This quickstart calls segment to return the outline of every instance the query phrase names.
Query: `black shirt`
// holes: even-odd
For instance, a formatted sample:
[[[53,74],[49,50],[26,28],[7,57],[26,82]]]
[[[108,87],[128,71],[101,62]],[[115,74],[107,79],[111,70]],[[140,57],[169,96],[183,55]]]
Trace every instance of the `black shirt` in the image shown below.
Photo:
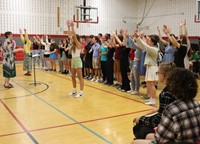
[[[120,61],[127,62],[129,61],[129,56],[130,48],[127,48],[124,46],[121,47],[120,56]]]
[[[33,43],[33,50],[38,50],[39,49],[39,45],[37,43]]]
[[[107,57],[109,59],[113,59],[113,55],[115,51],[115,49],[113,48],[108,48],[108,52]]]
[[[88,44],[85,48],[86,51],[85,60],[92,61],[93,52],[89,53],[89,52],[91,49],[93,45],[93,43],[91,44],[92,43],[88,43]]]
[[[177,48],[174,54],[174,62],[178,68],[179,67],[185,68],[184,63],[184,59],[186,55],[187,51],[187,47],[188,46],[184,45],[181,44],[180,48]]]

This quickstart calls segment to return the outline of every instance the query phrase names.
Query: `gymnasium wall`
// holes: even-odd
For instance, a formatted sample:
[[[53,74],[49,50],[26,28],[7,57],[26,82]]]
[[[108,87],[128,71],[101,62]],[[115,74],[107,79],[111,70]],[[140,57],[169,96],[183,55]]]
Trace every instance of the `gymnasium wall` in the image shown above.
[[[162,27],[164,23],[165,24],[170,25],[168,26],[172,29],[170,30],[177,35],[179,32],[178,26],[180,21],[186,19],[187,21],[188,31],[190,36],[199,36],[200,34],[200,23],[194,23],[194,16],[196,13],[196,0],[155,0],[155,2],[152,8],[146,18],[143,22],[141,26],[141,29],[146,32],[150,34],[151,33],[157,33],[157,26]],[[141,0],[137,1],[136,13],[138,18],[142,17],[146,0]],[[146,11],[146,13],[149,9],[154,0],[147,0]],[[136,20],[140,22],[141,19]]]
[[[12,31],[14,33],[19,33],[19,28],[27,28],[28,33],[33,34],[63,34],[63,31],[66,30],[66,20],[72,18],[75,13],[74,6],[83,5],[83,0],[0,0],[0,20],[1,18],[0,25],[1,25],[0,29],[0,33],[3,33],[8,30]],[[87,0],[87,6],[98,7],[99,9],[99,15],[100,21],[98,25],[92,24],[80,24],[77,30],[78,33],[87,35],[92,34],[98,34],[99,32],[104,33],[110,32],[125,26],[128,30],[132,30],[132,23],[125,24],[123,21],[123,17],[129,17],[135,15],[135,0]],[[57,7],[60,7],[60,28],[57,27]]]

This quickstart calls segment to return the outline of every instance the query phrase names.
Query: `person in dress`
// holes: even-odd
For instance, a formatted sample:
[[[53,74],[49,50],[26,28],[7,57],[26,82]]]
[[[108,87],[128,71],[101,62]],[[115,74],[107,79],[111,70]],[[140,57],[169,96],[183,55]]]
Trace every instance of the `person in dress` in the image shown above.
[[[5,35],[6,39],[4,43],[3,50],[4,54],[3,59],[3,77],[5,77],[5,81],[4,86],[6,88],[11,88],[15,87],[11,84],[10,83],[10,78],[12,78],[16,77],[15,59],[14,55],[15,53],[23,51],[23,49],[22,48],[14,49],[11,42],[12,42],[12,38],[13,38],[12,32],[8,31],[4,33],[6,34]]]

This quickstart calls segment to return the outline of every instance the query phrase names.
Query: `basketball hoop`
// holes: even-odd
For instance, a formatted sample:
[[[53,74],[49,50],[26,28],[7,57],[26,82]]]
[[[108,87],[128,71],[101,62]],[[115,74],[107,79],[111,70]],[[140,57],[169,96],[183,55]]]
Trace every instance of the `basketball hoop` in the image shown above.
[[[194,17],[194,23],[200,23],[200,20],[198,20],[196,14]]]
[[[87,23],[91,23],[92,21],[92,19],[85,19],[84,22]]]

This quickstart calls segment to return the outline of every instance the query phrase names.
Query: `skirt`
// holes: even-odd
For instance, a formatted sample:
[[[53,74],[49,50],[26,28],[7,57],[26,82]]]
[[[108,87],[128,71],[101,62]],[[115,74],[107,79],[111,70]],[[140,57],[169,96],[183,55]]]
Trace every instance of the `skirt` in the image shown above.
[[[14,66],[11,68],[9,67],[5,64],[3,64],[3,77],[8,78],[12,78],[16,77],[16,68],[14,63]]]
[[[158,72],[158,66],[147,66],[146,69],[145,81],[158,81],[158,77],[156,73]]]

